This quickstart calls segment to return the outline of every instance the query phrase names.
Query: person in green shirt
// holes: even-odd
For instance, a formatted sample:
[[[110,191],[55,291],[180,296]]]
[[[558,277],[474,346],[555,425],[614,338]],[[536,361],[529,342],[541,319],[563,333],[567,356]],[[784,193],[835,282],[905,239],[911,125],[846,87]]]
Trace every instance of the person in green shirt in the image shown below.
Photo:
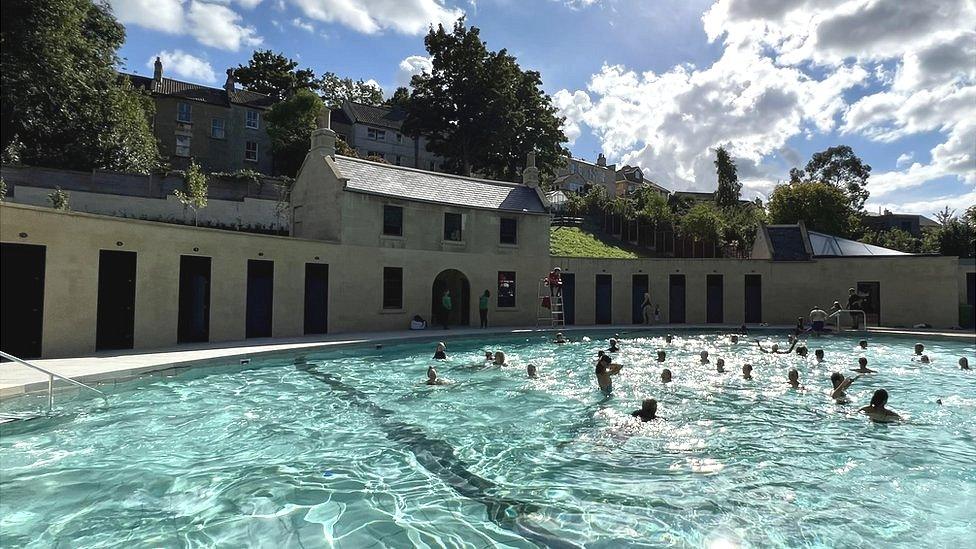
[[[441,314],[441,323],[444,330],[448,329],[448,323],[449,315],[452,309],[452,302],[449,290],[445,290],[442,299],[441,303],[442,307]]]
[[[490,294],[489,290],[486,289],[479,299],[480,327],[483,328],[488,328],[488,311]]]

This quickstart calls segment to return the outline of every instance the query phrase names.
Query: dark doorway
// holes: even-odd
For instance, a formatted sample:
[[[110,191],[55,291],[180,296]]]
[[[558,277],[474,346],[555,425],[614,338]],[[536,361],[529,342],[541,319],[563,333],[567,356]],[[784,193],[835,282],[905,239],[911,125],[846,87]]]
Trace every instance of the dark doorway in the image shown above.
[[[435,326],[441,317],[442,309],[442,299],[445,289],[451,293],[452,309],[448,314],[447,319],[448,325],[456,325],[465,326],[469,325],[470,313],[470,287],[468,279],[461,271],[449,269],[438,274],[432,285],[431,320],[430,325]]]
[[[969,306],[969,315],[967,327],[971,328],[976,326],[976,273],[966,273],[967,285],[967,303]]]
[[[642,305],[644,300],[644,296],[649,290],[649,276],[645,274],[636,274],[632,276],[632,322],[635,324],[641,324],[645,322]],[[652,309],[649,314],[653,313]]]
[[[612,276],[605,274],[597,274],[595,280],[596,280],[595,297],[595,324],[612,324]]]
[[[328,305],[328,264],[306,263],[305,270],[304,334],[322,334],[327,333]]]
[[[706,323],[722,323],[724,315],[724,282],[723,275],[717,274],[706,275]]]
[[[101,250],[99,256],[96,335],[96,350],[133,349],[134,336],[136,261],[137,257],[136,252],[108,250]]]
[[[267,260],[248,260],[247,267],[246,325],[246,338],[271,337],[273,320],[273,292],[274,262]]]
[[[881,326],[880,288],[880,282],[857,282],[857,293],[862,296],[861,307],[865,314],[865,327],[868,325]]]
[[[179,309],[178,316],[178,343],[184,343],[209,341],[210,300],[211,276],[211,258],[196,256],[181,256],[180,263]]]
[[[686,323],[686,280],[685,275],[669,275],[669,323]]]
[[[744,301],[745,305],[744,316],[744,323],[757,324],[762,322],[762,284],[761,275],[755,274],[746,274],[744,281]]]
[[[575,324],[575,274],[571,273],[562,273],[561,278],[563,283],[562,290],[564,314],[564,321],[566,325],[571,325]]]
[[[3,351],[19,358],[27,359],[40,357],[42,353],[42,341],[46,252],[45,246],[36,245],[3,243],[0,247],[0,299],[2,315],[0,319],[0,345]]]

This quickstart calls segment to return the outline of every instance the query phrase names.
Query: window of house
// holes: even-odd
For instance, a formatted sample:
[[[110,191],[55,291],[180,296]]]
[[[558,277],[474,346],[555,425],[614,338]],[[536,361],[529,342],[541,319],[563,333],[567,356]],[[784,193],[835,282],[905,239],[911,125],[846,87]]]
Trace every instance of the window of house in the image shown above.
[[[383,216],[383,234],[393,236],[402,236],[403,232],[403,208],[398,206],[388,205],[384,205]]]
[[[258,129],[259,127],[260,114],[258,111],[248,110],[246,112],[245,127],[251,129]]]
[[[179,157],[189,157],[191,149],[191,137],[183,135],[176,135],[176,144],[175,155]]]
[[[498,271],[498,278],[497,305],[500,308],[506,307],[511,308],[516,306],[516,273],[512,271]]]
[[[385,267],[383,271],[383,309],[403,309],[403,269],[395,267]]]
[[[517,244],[517,219],[513,218],[500,218],[500,238],[499,242],[502,244],[510,244],[512,245]]]
[[[399,166],[400,165],[401,165],[402,160],[401,155],[396,155],[395,158],[395,164]]]
[[[190,103],[179,102],[178,106],[177,121],[184,122],[188,123],[192,122],[192,107]]]
[[[444,240],[455,241],[462,241],[462,215],[458,213],[444,213]]]
[[[398,143],[402,143],[402,139],[403,137],[401,133],[397,133],[396,136],[396,142]]]
[[[213,118],[212,121],[211,133],[211,137],[219,139],[225,139],[225,122],[223,118]]]
[[[245,141],[245,161],[258,162],[258,143],[255,141]]]
[[[385,141],[385,137],[386,133],[385,130],[369,127],[367,129],[367,138],[372,140],[381,141]]]

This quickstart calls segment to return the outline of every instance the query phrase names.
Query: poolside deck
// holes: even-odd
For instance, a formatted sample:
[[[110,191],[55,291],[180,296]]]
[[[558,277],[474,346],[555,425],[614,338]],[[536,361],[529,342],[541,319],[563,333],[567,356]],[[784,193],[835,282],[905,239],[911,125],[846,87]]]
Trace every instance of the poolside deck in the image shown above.
[[[140,351],[131,350],[102,352],[81,357],[31,360],[33,364],[96,387],[131,381],[149,373],[159,373],[206,364],[212,361],[234,357],[248,358],[301,349],[339,347],[375,343],[414,341],[435,341],[483,335],[506,335],[556,331],[550,328],[526,327],[499,327],[486,329],[472,328],[456,328],[445,331],[441,330],[348,333],[288,338],[269,338],[199,344],[189,344],[168,348]],[[47,390],[48,377],[43,373],[15,363],[0,363],[0,399]],[[582,331],[611,331],[622,333],[638,330],[673,331],[700,330],[737,330],[739,326],[711,324],[643,325],[626,324],[622,325],[581,325],[567,326],[559,330],[568,333]],[[976,340],[974,333],[962,331],[883,328],[869,328],[868,333],[905,336],[933,337]],[[789,331],[793,326],[749,326],[749,330]],[[55,381],[60,390],[76,390],[65,383]]]

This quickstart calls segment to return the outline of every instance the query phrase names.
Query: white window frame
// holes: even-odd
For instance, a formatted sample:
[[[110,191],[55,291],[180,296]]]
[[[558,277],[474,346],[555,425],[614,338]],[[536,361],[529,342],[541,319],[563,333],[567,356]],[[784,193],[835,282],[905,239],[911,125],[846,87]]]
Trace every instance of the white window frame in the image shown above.
[[[176,135],[175,156],[180,157],[190,157],[191,155],[192,138],[188,135]],[[185,140],[185,145],[181,145],[181,140]]]
[[[192,104],[185,102],[179,102],[177,109],[177,121],[187,123],[192,123]],[[184,120],[183,115],[185,111],[186,117]]]
[[[226,123],[225,119],[217,117],[213,117],[211,123],[211,137],[217,139],[226,139]],[[216,124],[219,120],[219,135],[216,134],[217,124]]]
[[[259,129],[260,125],[260,112],[250,109],[245,111],[245,127],[249,129]],[[253,116],[253,125],[252,122],[252,114]]]
[[[244,158],[245,162],[258,162],[259,146],[258,141],[250,140],[245,141]],[[254,155],[253,159],[248,157],[249,152],[249,144],[254,144]]]

